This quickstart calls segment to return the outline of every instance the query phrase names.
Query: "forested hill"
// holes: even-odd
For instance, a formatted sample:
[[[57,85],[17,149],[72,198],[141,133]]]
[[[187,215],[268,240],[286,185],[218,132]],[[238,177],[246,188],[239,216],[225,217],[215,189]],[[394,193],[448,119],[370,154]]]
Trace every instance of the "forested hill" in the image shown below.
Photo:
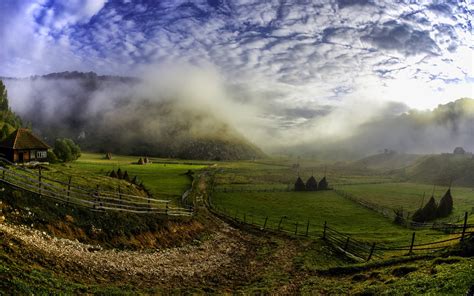
[[[26,120],[31,123],[39,133],[48,140],[63,137],[74,139],[85,150],[103,152],[108,151],[116,153],[199,159],[250,159],[262,157],[264,153],[235,130],[220,115],[203,108],[196,108],[179,103],[173,97],[165,97],[158,93],[144,95],[142,91],[142,81],[136,78],[111,76],[100,76],[94,73],[64,72],[19,79],[4,79],[10,93],[12,108]]]
[[[22,121],[20,117],[12,111],[9,105],[8,92],[2,80],[0,80],[0,140],[4,139],[12,132],[17,128],[22,127]]]

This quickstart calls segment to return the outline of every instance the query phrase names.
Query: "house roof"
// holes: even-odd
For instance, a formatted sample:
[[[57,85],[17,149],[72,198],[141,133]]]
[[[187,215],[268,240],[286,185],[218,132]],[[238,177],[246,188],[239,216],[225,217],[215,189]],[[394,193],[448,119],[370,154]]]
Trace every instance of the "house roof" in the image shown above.
[[[34,135],[27,129],[23,128],[19,128],[11,134],[4,140],[0,143],[0,147],[15,149],[49,149],[50,147],[40,139]]]

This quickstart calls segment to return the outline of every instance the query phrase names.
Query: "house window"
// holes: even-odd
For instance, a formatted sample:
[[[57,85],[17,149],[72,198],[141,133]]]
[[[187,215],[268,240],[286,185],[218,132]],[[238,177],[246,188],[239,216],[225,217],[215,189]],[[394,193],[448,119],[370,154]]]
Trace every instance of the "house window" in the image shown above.
[[[30,159],[32,159],[32,160],[36,158],[36,151],[35,150],[31,150],[30,153]]]
[[[37,151],[36,154],[36,158],[43,159],[41,158],[46,158],[47,156],[47,151]]]

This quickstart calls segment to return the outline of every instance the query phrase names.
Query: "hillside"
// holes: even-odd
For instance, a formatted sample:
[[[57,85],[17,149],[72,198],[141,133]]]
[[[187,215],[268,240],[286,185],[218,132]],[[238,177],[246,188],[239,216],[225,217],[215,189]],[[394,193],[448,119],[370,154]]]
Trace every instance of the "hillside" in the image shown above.
[[[419,110],[406,108],[403,113],[398,110],[388,110],[375,115],[361,126],[355,126],[353,131],[348,136],[341,139],[328,138],[323,141],[310,141],[303,144],[290,145],[287,150],[297,151],[306,156],[318,155],[321,159],[342,160],[340,159],[354,160],[378,153],[386,149],[393,150],[403,154],[433,154],[451,151],[454,147],[461,146],[470,151],[474,151],[474,136],[472,127],[474,126],[474,99],[468,98],[461,98],[446,104],[441,104],[431,110]]]
[[[51,142],[58,137],[66,137],[74,139],[85,150],[101,152],[109,151],[114,153],[195,159],[222,160],[255,159],[263,157],[264,153],[233,128],[219,112],[218,108],[203,108],[199,103],[188,98],[153,92],[151,86],[135,78],[111,76],[99,76],[94,73],[65,72],[20,79],[4,79],[10,93],[12,108],[27,121],[31,122],[36,131]]]
[[[354,162],[354,165],[370,169],[379,170],[394,170],[403,168],[414,164],[418,160],[422,157],[421,155],[411,154],[397,153],[392,151],[388,151],[390,152],[378,154],[366,157]]]
[[[462,186],[474,187],[474,157],[471,155],[464,155],[443,154],[439,155],[432,155],[423,157],[416,163],[406,168],[405,171],[406,177],[412,181],[435,184],[438,185],[449,185],[452,180],[453,185]]]

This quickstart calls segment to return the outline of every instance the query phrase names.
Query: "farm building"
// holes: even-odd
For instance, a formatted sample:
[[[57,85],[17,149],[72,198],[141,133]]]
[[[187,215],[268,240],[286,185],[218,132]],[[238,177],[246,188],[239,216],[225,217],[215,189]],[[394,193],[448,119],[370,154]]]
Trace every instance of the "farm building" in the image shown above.
[[[27,129],[23,128],[19,128],[11,134],[4,140],[0,144],[0,153],[7,159],[13,162],[20,163],[24,163],[32,161],[47,161],[47,152],[50,147],[40,139]]]

